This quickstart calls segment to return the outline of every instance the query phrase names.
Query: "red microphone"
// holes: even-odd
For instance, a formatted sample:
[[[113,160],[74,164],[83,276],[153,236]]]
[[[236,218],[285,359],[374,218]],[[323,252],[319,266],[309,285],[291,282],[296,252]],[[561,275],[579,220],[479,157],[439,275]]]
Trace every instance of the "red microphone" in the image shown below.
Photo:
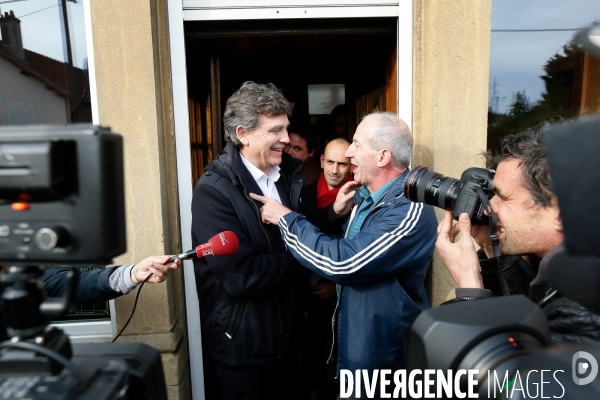
[[[216,256],[225,256],[233,254],[239,249],[239,240],[236,234],[231,231],[224,231],[214,236],[206,243],[199,245],[194,249],[178,255],[172,256],[166,263],[170,263],[178,259],[182,260],[189,259],[195,256],[198,257],[203,257],[211,255]]]

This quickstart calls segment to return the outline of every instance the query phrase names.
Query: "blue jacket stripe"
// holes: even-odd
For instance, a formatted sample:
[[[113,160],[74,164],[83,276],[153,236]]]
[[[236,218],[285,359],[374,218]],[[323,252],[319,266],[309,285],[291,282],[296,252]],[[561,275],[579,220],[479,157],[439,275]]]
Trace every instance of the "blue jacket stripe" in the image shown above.
[[[394,239],[393,236],[398,235],[405,236],[414,226],[418,221],[422,207],[420,203],[411,203],[409,211],[407,215],[396,229],[391,232],[384,232],[378,239],[374,241],[368,246],[347,260],[337,261],[333,261],[332,259],[317,253],[300,242],[298,237],[290,232],[287,226],[287,222],[282,219],[280,223],[284,229],[285,240],[287,245],[301,254],[307,254],[310,259],[304,258],[315,263],[319,263],[317,258],[321,259],[324,266],[333,265],[341,265],[342,267],[331,267],[341,269],[344,264],[360,262],[360,259],[355,261],[356,257],[365,257],[369,256],[371,251],[375,251],[382,246],[386,246],[385,241]],[[419,213],[415,216],[411,216],[411,213]],[[404,224],[412,224],[408,227]],[[407,229],[409,230],[405,233],[402,232]],[[306,251],[300,250],[305,248]]]
[[[303,258],[309,262],[317,268],[332,274],[349,274],[359,269],[380,255],[409,233],[414,227],[418,221],[422,211],[423,205],[419,203],[411,203],[409,211],[398,227],[391,232],[386,232],[368,246],[348,259],[340,261],[335,261],[328,257],[318,254],[300,242],[298,237],[290,232],[288,228],[287,223],[283,218],[280,222],[280,225],[284,234],[284,240],[289,248],[295,251]]]
[[[390,233],[384,233],[380,238],[348,260],[337,262],[320,255],[309,249],[305,252],[306,246],[296,240],[290,247],[298,253],[303,258],[319,269],[323,270],[331,274],[348,274],[356,271],[377,257],[411,231],[419,218],[422,206],[417,206],[415,209],[411,204],[411,209],[399,227]],[[342,265],[351,261],[350,265],[338,267],[332,266],[330,264],[338,264]],[[417,216],[410,216],[412,210]],[[323,261],[316,260],[317,257],[322,259]],[[402,226],[406,223],[411,226]],[[360,257],[357,261],[353,259]]]

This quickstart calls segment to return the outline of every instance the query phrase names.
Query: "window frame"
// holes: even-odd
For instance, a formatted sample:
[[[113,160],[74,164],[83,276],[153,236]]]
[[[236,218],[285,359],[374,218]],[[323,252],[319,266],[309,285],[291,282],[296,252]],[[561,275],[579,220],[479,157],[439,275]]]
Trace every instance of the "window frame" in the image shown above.
[[[52,323],[51,325],[63,330],[69,337],[72,343],[102,343],[109,342],[116,331],[116,310],[114,300],[109,300],[110,320],[90,321],[75,322],[69,321]],[[84,11],[84,21],[88,63],[88,68],[90,91],[90,97],[92,112],[92,123],[99,126],[99,119],[97,90],[95,74],[95,63],[93,47],[92,21],[91,17],[90,0],[82,0]]]

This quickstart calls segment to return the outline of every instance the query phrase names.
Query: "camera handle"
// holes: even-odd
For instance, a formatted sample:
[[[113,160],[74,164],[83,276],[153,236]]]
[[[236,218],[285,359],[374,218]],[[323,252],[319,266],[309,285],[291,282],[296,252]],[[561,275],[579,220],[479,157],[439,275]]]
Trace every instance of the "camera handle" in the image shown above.
[[[61,371],[65,364],[55,359],[38,356],[42,352],[33,350],[33,347],[41,347],[68,360],[73,356],[69,339],[60,329],[48,326],[51,318],[73,311],[73,299],[78,283],[78,270],[73,270],[68,273],[65,288],[65,292],[61,298],[55,299],[46,299],[43,283],[37,279],[43,274],[43,268],[39,266],[12,266],[0,276],[0,280],[5,284],[6,288],[2,296],[8,323],[7,333],[11,336],[10,341],[4,342],[0,347],[5,349],[0,355],[0,374],[39,373],[43,372],[55,374]],[[29,344],[32,351],[23,351],[26,346],[14,346],[18,343]]]

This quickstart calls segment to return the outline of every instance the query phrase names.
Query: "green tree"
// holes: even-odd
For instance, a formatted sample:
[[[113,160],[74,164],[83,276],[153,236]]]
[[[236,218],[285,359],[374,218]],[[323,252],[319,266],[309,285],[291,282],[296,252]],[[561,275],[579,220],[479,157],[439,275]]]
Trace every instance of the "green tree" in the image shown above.
[[[509,114],[512,116],[516,116],[522,114],[528,113],[532,109],[531,104],[529,98],[525,95],[525,90],[521,91],[517,91],[515,95],[515,101],[511,104],[511,108]]]
[[[534,104],[530,102],[524,91],[518,91],[508,113],[504,114],[497,114],[488,112],[488,149],[499,138],[537,125],[543,122],[572,118],[579,112],[579,105],[581,93],[581,81],[576,78],[581,75],[583,64],[583,51],[572,42],[563,46],[562,51],[555,54],[548,59],[544,66],[544,75],[539,77],[544,81],[545,90],[541,95],[541,100]]]

